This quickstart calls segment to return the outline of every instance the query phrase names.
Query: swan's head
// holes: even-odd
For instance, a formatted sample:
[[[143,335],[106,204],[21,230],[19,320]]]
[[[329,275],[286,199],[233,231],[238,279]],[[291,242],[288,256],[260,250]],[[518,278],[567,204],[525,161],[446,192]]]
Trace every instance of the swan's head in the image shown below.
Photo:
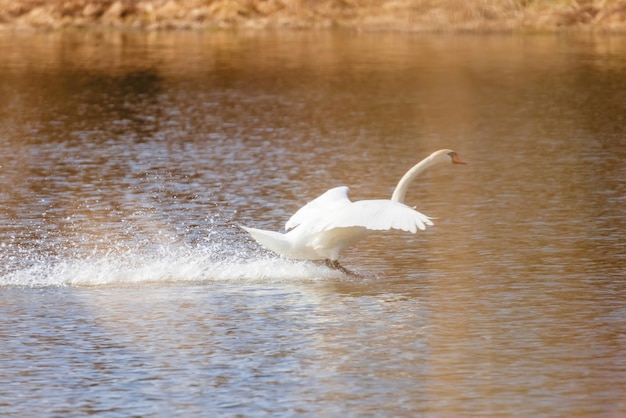
[[[466,162],[460,159],[456,151],[449,149],[443,149],[434,152],[430,157],[435,162],[443,162],[450,161],[454,164],[466,164]]]

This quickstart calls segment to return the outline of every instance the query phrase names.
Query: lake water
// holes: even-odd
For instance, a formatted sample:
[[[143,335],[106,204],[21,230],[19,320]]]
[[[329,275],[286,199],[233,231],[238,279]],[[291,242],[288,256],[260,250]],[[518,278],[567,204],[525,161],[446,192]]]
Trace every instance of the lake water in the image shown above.
[[[585,35],[510,36],[302,33],[80,33],[0,34],[0,365],[0,416],[195,416],[618,417],[626,415],[626,38]],[[432,167],[410,188],[406,202],[434,219],[435,226],[417,234],[394,232],[376,234],[345,254],[343,264],[361,275],[351,278],[313,263],[284,260],[260,248],[238,225],[279,230],[294,211],[332,186],[349,185],[352,199],[388,198],[403,172],[438,148],[454,148],[469,165]]]

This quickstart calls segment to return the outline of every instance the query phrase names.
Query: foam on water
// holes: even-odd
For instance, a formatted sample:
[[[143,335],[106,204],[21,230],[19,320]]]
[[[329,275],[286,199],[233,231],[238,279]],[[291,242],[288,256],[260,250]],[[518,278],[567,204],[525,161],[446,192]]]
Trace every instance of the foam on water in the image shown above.
[[[61,257],[37,257],[8,260],[0,271],[0,286],[54,287],[65,286],[87,286],[165,282],[209,282],[216,281],[273,282],[297,280],[316,280],[342,277],[341,273],[311,262],[287,260],[264,254],[253,254],[249,255],[222,253],[210,247],[192,247],[182,245],[139,250],[110,251],[103,254],[99,253],[78,257],[67,256]]]

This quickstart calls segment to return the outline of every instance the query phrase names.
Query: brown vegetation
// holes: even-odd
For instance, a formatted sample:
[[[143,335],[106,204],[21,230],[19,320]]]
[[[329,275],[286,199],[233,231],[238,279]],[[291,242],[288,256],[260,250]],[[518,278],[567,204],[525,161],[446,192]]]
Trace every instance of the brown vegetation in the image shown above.
[[[253,28],[319,28],[334,27],[364,30],[439,31],[501,31],[524,30],[557,30],[563,28],[578,28],[611,31],[626,31],[626,0],[0,0],[0,28],[19,29],[25,28],[52,29],[79,27],[110,27],[154,30],[159,29],[218,28],[238,27]]]

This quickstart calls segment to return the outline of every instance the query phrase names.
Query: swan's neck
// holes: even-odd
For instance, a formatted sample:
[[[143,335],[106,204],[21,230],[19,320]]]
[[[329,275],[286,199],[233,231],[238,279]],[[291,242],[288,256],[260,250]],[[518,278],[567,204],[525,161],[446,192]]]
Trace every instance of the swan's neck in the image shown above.
[[[414,166],[408,171],[404,175],[400,180],[397,185],[392,195],[391,200],[403,203],[405,199],[406,193],[411,183],[427,168],[434,164],[436,161],[431,155],[420,162]]]

